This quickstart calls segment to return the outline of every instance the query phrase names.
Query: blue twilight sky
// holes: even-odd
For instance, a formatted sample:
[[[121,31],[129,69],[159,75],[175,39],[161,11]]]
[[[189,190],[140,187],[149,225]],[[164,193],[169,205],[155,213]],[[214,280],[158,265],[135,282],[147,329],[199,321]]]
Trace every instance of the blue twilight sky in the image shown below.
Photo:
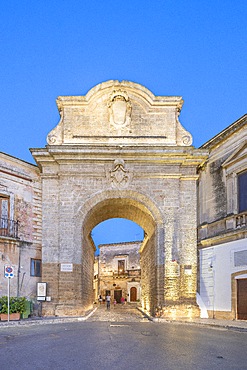
[[[181,124],[194,136],[194,146],[198,147],[247,112],[247,0],[154,0],[150,1],[130,0],[121,1],[103,0],[10,0],[0,2],[0,99],[1,124],[0,151],[33,163],[29,147],[45,147],[47,134],[60,121],[55,101],[58,95],[83,95],[95,85],[109,79],[128,80],[142,84],[156,95],[182,95],[185,102],[180,117]]]

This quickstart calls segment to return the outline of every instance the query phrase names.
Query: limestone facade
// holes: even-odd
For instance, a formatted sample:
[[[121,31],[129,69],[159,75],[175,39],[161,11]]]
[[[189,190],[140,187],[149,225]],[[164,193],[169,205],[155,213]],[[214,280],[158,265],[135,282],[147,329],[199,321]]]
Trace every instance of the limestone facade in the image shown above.
[[[43,315],[69,315],[82,314],[93,306],[94,245],[91,236],[92,229],[99,223],[109,218],[118,217],[129,219],[139,224],[145,230],[145,238],[140,251],[140,262],[142,274],[142,306],[151,313],[171,317],[195,316],[199,313],[196,301],[197,261],[197,167],[206,160],[208,149],[195,149],[192,145],[192,137],[182,126],[179,121],[179,115],[183,102],[181,97],[154,96],[150,91],[141,85],[126,81],[107,81],[91,89],[85,96],[59,97],[57,103],[61,118],[59,123],[50,133],[47,138],[48,144],[45,148],[30,149],[40,169],[42,189],[42,280],[48,283],[48,291],[51,301],[43,303]]]
[[[128,303],[140,301],[141,297],[141,279],[140,256],[139,251],[141,242],[128,242],[124,243],[106,244],[99,245],[98,272],[99,285],[98,296],[101,295],[104,300],[108,292],[111,296],[111,301],[116,300],[117,303],[121,303],[121,298],[125,299]]]
[[[247,216],[247,114],[203,145],[201,149],[209,149],[209,158],[199,170],[200,175],[198,185],[198,240],[200,267],[199,291],[203,308],[210,317],[232,319],[247,318],[247,298],[246,289],[239,286],[247,286],[247,226],[246,222]]]
[[[4,153],[0,153],[0,270],[1,274],[0,283],[0,295],[8,295],[8,279],[4,277],[4,270],[5,266],[13,266],[14,276],[10,281],[10,295],[15,296],[24,296],[35,301],[36,297],[36,283],[41,280],[41,257],[42,259],[41,242],[41,186],[39,169],[34,165],[25,162]]]

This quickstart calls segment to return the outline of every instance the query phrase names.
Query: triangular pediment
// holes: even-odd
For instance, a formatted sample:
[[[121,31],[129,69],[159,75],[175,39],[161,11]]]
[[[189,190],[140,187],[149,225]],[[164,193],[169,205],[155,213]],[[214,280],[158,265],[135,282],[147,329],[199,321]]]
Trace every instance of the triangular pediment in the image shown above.
[[[242,161],[243,159],[247,158],[247,142],[246,140],[242,146],[237,148],[227,159],[221,166],[225,168],[237,163],[238,162]]]

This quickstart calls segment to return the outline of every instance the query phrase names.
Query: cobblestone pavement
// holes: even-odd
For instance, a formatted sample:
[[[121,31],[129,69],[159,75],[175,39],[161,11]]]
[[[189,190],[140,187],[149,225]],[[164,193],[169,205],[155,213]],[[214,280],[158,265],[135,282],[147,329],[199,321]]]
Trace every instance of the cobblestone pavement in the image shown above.
[[[97,310],[86,320],[89,321],[100,321],[133,322],[139,322],[148,321],[148,318],[141,312],[136,308],[136,305],[128,304],[123,304],[125,305],[118,304],[115,306],[111,305],[110,311],[109,309],[108,311],[105,304],[102,304],[97,306]]]

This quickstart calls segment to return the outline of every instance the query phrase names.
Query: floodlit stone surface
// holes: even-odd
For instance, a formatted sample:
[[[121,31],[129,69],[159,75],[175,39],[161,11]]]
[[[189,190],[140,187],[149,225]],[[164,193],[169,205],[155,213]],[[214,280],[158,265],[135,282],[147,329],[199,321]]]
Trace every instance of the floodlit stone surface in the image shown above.
[[[145,230],[145,238],[141,249],[142,291],[141,303],[144,309],[154,314],[164,312],[170,315],[171,307],[177,316],[196,315],[197,243],[196,235],[197,217],[197,200],[196,195],[197,167],[206,159],[208,151],[191,147],[192,137],[181,125],[178,118],[183,102],[181,97],[157,97],[141,85],[126,81],[108,81],[93,88],[85,96],[71,97],[58,97],[57,102],[61,118],[60,122],[47,136],[48,145],[44,148],[31,150],[34,157],[41,171],[43,215],[42,244],[43,276],[48,283],[48,291],[51,301],[43,304],[43,314],[77,314],[92,307],[93,299],[93,278],[94,246],[90,234],[94,226],[109,218],[119,217],[129,219],[139,224]],[[64,271],[64,265],[71,266],[70,271]]]

